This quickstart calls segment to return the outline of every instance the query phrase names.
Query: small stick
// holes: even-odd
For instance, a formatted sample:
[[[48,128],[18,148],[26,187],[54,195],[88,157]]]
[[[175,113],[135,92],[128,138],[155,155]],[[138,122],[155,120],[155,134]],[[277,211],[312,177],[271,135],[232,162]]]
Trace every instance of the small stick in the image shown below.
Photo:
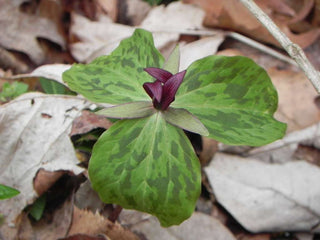
[[[265,12],[264,12],[257,6],[253,0],[240,0],[241,3],[258,19],[275,38],[287,52],[297,63],[304,72],[311,82],[319,94],[320,92],[320,74],[313,66],[306,57],[302,49],[298,45],[293,43],[276,25]]]

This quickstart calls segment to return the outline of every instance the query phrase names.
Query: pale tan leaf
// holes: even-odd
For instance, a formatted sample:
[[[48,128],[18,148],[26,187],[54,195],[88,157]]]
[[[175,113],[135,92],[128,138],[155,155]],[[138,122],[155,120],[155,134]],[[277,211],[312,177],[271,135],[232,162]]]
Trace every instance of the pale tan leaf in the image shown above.
[[[0,182],[18,189],[21,193],[14,198],[0,202],[0,210],[6,217],[7,222],[13,221],[20,212],[27,204],[31,204],[38,195],[34,189],[33,180],[40,168],[50,172],[61,170],[71,171],[76,174],[82,173],[82,168],[77,166],[78,163],[73,146],[68,135],[71,129],[71,125],[74,119],[79,115],[81,110],[89,106],[85,100],[74,97],[47,95],[36,93],[28,93],[0,107]]]
[[[111,19],[107,16],[101,15],[98,21],[92,21],[80,15],[73,13],[72,16],[71,34],[75,36],[80,41],[71,44],[71,52],[78,62],[89,62],[99,56],[103,55],[107,55],[111,53],[119,44],[121,40],[128,37],[132,35],[134,28],[129,26],[113,23]]]
[[[205,214],[199,212],[195,212],[191,217],[178,226],[166,228],[161,227],[157,218],[145,213],[129,210],[125,210],[120,214],[120,219],[123,224],[129,225],[131,230],[144,236],[149,240],[181,240],[179,239],[188,240],[200,239],[203,240],[235,240],[235,238],[229,230],[215,218],[209,216]]]
[[[304,161],[294,161],[281,164],[271,164],[262,162],[256,159],[248,159],[226,154],[220,153],[215,155],[211,163],[205,170],[212,188],[215,196],[219,203],[223,205],[229,213],[235,217],[238,222],[248,230],[252,232],[305,231],[314,231],[319,232],[319,228],[314,228],[319,224],[320,210],[320,186],[314,183],[320,182],[320,168]]]
[[[43,65],[35,69],[30,73],[16,75],[10,78],[13,78],[11,79],[31,78],[37,78],[41,77],[54,80],[66,86],[67,86],[63,81],[62,77],[62,73],[67,70],[72,66],[68,64],[49,64],[47,65]]]
[[[0,0],[0,24],[2,31],[0,35],[0,44],[7,49],[19,51],[26,53],[36,64],[41,64],[45,56],[37,41],[36,37],[44,38],[56,43],[65,48],[65,41],[59,32],[54,22],[42,17],[34,15],[30,15],[22,12],[19,9],[20,4],[25,1],[17,0]]]
[[[112,239],[123,240],[138,240],[139,238],[134,234],[117,223],[113,223],[107,219],[97,213],[93,214],[92,212],[85,210],[81,210],[76,207],[74,207],[72,224],[69,231],[68,236],[71,236],[77,234],[84,234],[93,235],[104,234],[108,236]]]

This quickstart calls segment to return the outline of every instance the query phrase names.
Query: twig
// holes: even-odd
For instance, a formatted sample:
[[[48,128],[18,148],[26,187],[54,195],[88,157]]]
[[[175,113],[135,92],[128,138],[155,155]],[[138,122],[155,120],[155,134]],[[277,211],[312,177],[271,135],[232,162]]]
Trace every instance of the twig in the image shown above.
[[[297,63],[304,72],[311,82],[319,94],[320,92],[320,74],[313,66],[306,57],[302,49],[298,45],[293,43],[275,24],[269,17],[266,13],[265,13],[257,6],[253,0],[240,0],[241,3],[258,19],[275,38],[287,52]]]

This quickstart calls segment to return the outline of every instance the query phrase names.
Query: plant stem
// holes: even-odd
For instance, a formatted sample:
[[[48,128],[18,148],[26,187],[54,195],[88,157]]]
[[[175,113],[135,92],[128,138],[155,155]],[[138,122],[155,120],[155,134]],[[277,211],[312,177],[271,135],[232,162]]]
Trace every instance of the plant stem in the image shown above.
[[[123,208],[119,205],[116,205],[116,206],[108,218],[110,221],[114,223],[118,218]]]
[[[265,27],[275,38],[287,52],[297,63],[304,72],[311,82],[319,94],[320,92],[320,74],[313,66],[306,57],[302,49],[296,44],[291,41],[276,25],[265,12],[264,12],[257,6],[253,0],[240,0],[241,3],[261,22]]]

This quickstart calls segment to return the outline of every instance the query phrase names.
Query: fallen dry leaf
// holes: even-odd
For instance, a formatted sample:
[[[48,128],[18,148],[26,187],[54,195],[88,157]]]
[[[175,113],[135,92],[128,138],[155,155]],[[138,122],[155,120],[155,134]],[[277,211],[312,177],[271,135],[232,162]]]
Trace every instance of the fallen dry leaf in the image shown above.
[[[320,121],[320,112],[316,105],[314,101],[318,94],[312,85],[308,80],[305,75],[301,72],[289,71],[284,71],[273,69],[269,69],[268,72],[269,75],[278,92],[279,101],[278,105],[278,109],[275,116],[277,119],[288,124],[287,132],[290,132],[306,128]]]
[[[202,137],[202,150],[200,151],[199,158],[201,165],[203,166],[207,165],[217,151],[218,149],[218,142],[215,140],[210,138],[204,137]]]
[[[70,227],[72,221],[73,203],[71,196],[64,204],[59,207],[53,212],[48,214],[44,214],[40,221],[32,223],[32,229],[36,240],[51,239],[58,239],[66,236]],[[20,223],[24,225],[24,222]]]
[[[320,48],[320,41],[317,41],[314,43],[306,49],[305,50],[306,55],[307,57],[313,65],[319,72],[320,70],[320,60],[319,56]]]
[[[59,240],[109,240],[111,239],[105,236],[91,236],[84,234],[77,234],[75,235],[64,238],[60,238]]]
[[[29,68],[27,64],[17,58],[14,54],[7,50],[1,47],[0,48],[0,64],[1,68],[5,69],[9,69],[13,71],[13,72],[22,73],[27,72]]]
[[[293,159],[302,159],[318,166],[320,166],[320,150],[312,146],[300,145],[298,145],[298,146],[295,152],[294,151]]]
[[[83,110],[81,116],[77,117],[74,121],[72,127],[72,131],[71,129],[70,136],[72,136],[78,134],[83,134],[97,128],[101,128],[108,129],[112,124],[112,122],[111,122],[103,116],[99,115],[96,115],[95,113],[85,110]]]
[[[83,183],[80,186],[75,195],[75,204],[78,208],[83,209],[89,210],[92,212],[99,212],[101,213],[104,208],[106,204],[101,201],[97,192],[92,189],[91,184],[89,180],[88,180]]]
[[[34,221],[30,219],[27,212],[22,212],[19,216],[16,222],[16,226],[14,227],[3,224],[0,229],[1,233],[1,239],[24,239],[28,240],[30,239],[34,240],[53,239],[57,239],[65,236],[69,228],[71,223],[72,213],[72,202],[70,197],[67,201],[57,208],[54,212],[44,213],[44,216],[38,221]]]
[[[141,0],[123,0],[119,2],[120,7],[119,8],[120,13],[119,14],[119,21],[122,23],[129,23],[129,25],[137,26],[140,25],[152,7],[145,1]]]
[[[173,2],[166,6],[162,5],[153,8],[142,22],[140,27],[153,32],[154,40],[156,47],[166,56],[167,49],[172,49],[177,43],[181,34],[196,34],[195,32],[204,28],[202,24],[204,17],[204,11],[198,7],[186,4],[184,4],[180,1],[176,2]]]
[[[10,78],[13,79],[27,79],[29,78],[39,80],[37,79],[41,77],[49,79],[54,80],[66,86],[67,86],[63,81],[62,77],[62,73],[72,67],[68,64],[46,64],[48,65],[43,65],[35,69],[30,73],[15,75]]]
[[[120,215],[120,219],[123,224],[128,225],[129,229],[145,239],[152,240],[180,240],[178,239],[191,240],[197,239],[206,240],[235,240],[235,238],[229,230],[216,219],[205,214],[198,212],[193,213],[191,217],[178,226],[166,228],[161,227],[156,217],[143,213],[131,210],[124,210]]]
[[[111,19],[106,15],[100,15],[99,21],[92,21],[80,15],[73,13],[72,16],[72,23],[70,31],[74,38],[78,39],[78,41],[71,44],[70,49],[73,56],[77,61],[82,62],[90,62],[97,57],[103,55],[107,55],[111,53],[119,44],[121,40],[128,37],[132,35],[134,28],[129,26],[113,23]]]
[[[150,31],[155,32],[164,32],[179,33],[198,30],[203,28],[202,24],[205,14],[203,10],[193,5],[183,3],[179,1],[177,2],[173,2],[166,6],[162,5],[153,8],[146,17],[141,24],[141,27]]]
[[[206,17],[204,23],[205,26],[216,27],[225,29],[229,29],[242,33],[260,41],[273,44],[280,47],[280,45],[266,29],[239,1],[235,0],[184,0],[184,2],[199,5],[206,13]],[[292,8],[281,1],[264,1],[260,0],[256,3],[261,7],[263,11],[267,13],[286,35],[295,43],[304,48],[312,44],[320,35],[320,30],[318,26],[311,29],[307,29],[303,32],[296,34],[289,27],[291,20],[298,21],[292,15],[298,14],[300,18],[305,15],[305,12],[301,13],[294,13]],[[300,4],[302,10],[305,11],[304,5],[309,3],[311,1],[299,1],[298,4]]]
[[[62,175],[66,174],[66,171],[53,171],[55,172],[46,171],[43,169],[39,169],[39,171],[37,172],[35,177],[33,181],[34,187],[34,189],[38,195],[39,196],[40,196],[46,192]]]
[[[272,238],[271,234],[251,234],[239,233],[241,234],[237,234],[237,236],[236,236],[238,240],[271,240]]]
[[[219,153],[215,155],[210,165],[205,170],[217,201],[243,226],[248,230],[252,232],[302,231],[309,231],[320,232],[319,224],[320,210],[320,186],[316,183],[320,181],[320,168],[304,161],[294,161],[281,164],[273,164],[265,163],[255,159],[246,159],[231,155]]]
[[[115,22],[117,20],[118,14],[118,1],[116,0],[97,0],[97,5]]]
[[[225,38],[226,37],[222,34],[217,33],[215,36],[210,37],[206,37],[188,44],[181,46],[180,51],[180,71],[183,70],[187,69],[188,66],[193,62],[199,59],[210,55],[214,55],[217,52],[218,48]]]
[[[38,93],[29,93],[23,95],[7,104],[1,106],[0,111],[0,161],[1,165],[0,170],[0,181],[8,185],[18,189],[21,193],[16,197],[0,202],[0,210],[6,217],[7,222],[12,222],[25,206],[32,203],[38,195],[34,189],[33,180],[40,168],[50,172],[62,170],[70,171],[76,174],[78,174],[84,170],[77,166],[78,163],[73,146],[68,135],[71,128],[72,121],[79,115],[81,110],[89,106],[85,100],[74,97],[46,95]]]
[[[309,146],[320,150],[320,122],[311,126],[301,130],[292,132],[288,134],[282,139],[276,141],[267,145],[261,147],[255,148],[249,151],[247,155],[256,158],[260,159],[266,162],[283,163],[291,161],[295,153],[298,149],[299,145]]]
[[[20,51],[27,54],[36,64],[41,64],[44,60],[45,56],[37,41],[37,38],[42,38],[47,39],[53,42],[58,44],[63,47],[65,47],[65,41],[59,32],[56,26],[53,22],[46,18],[35,15],[28,14],[21,12],[19,6],[26,1],[20,0],[0,0],[0,26],[5,26],[2,30],[0,37],[0,44],[4,47],[8,49],[13,50]]]
[[[107,219],[97,213],[95,214],[89,211],[85,210],[81,210],[76,207],[74,207],[73,217],[72,224],[69,231],[68,236],[71,236],[77,234],[86,234],[94,236],[100,234],[104,234],[112,239],[121,240],[138,240],[139,238],[134,234],[117,223],[113,223]]]

